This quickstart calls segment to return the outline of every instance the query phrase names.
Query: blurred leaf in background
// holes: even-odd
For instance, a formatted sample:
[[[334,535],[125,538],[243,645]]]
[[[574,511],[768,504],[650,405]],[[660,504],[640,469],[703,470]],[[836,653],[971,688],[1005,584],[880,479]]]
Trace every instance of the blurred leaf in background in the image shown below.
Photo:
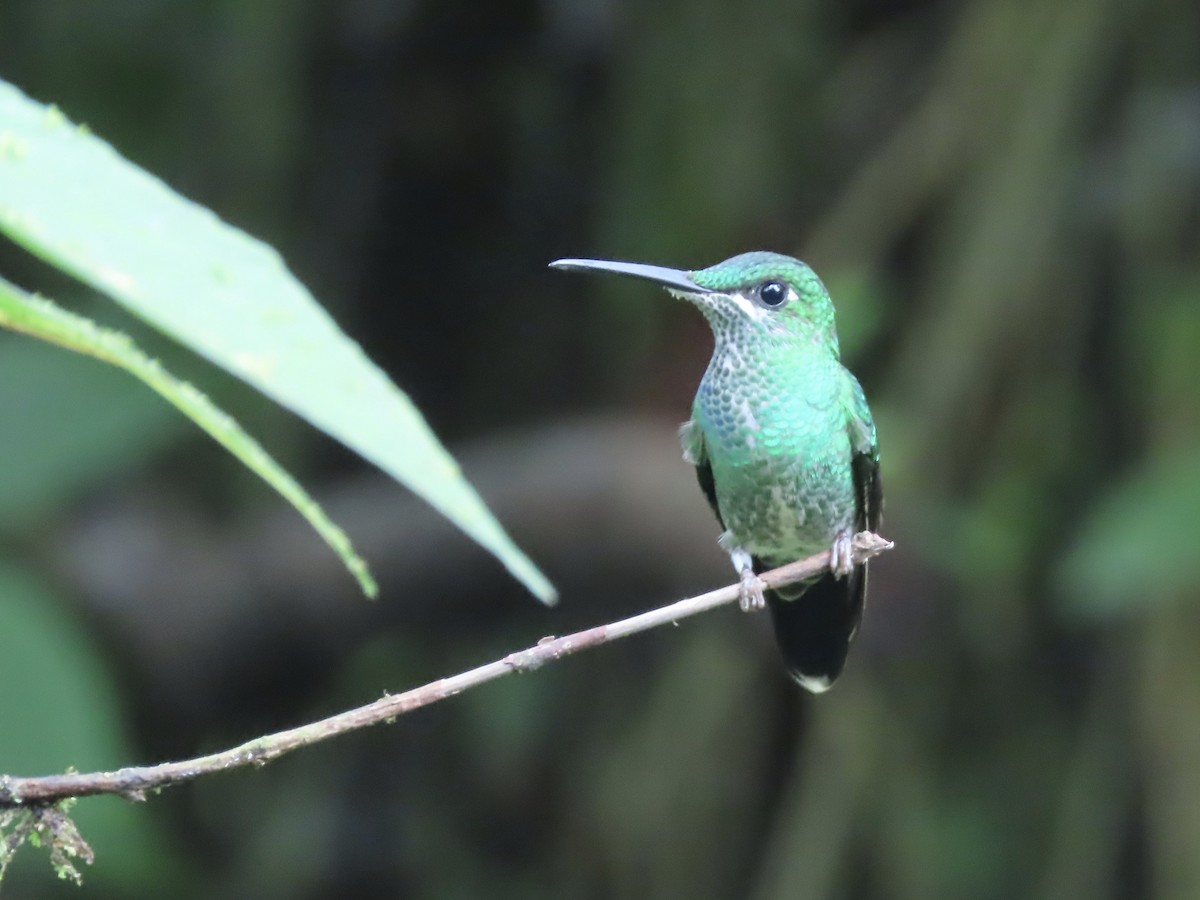
[[[1197,512],[1200,508],[1200,461],[1193,450],[1178,456],[1148,461],[1140,470],[1116,485],[1087,519],[1087,527],[1063,562],[1062,580],[1065,593],[1079,613],[1094,616],[1135,613],[1155,603],[1184,597],[1187,589],[1200,583],[1200,555],[1197,551]]]
[[[53,592],[16,564],[0,558],[0,634],[4,635],[0,664],[0,760],[6,772],[60,772],[72,767],[81,772],[115,768],[129,762],[131,749],[122,731],[120,704],[111,675],[95,645]],[[187,868],[185,862],[137,807],[115,797],[77,807],[74,818],[98,855],[111,857],[115,864],[94,879],[99,890],[131,890],[148,880],[169,885]],[[47,867],[42,852],[18,853],[4,885],[18,894]],[[85,879],[94,874],[83,866]]]
[[[120,371],[20,335],[0,334],[0,423],[0,452],[4,473],[0,481],[0,529],[11,531],[23,524],[38,521],[89,487],[133,469],[177,438],[186,429],[183,421],[170,407]]]

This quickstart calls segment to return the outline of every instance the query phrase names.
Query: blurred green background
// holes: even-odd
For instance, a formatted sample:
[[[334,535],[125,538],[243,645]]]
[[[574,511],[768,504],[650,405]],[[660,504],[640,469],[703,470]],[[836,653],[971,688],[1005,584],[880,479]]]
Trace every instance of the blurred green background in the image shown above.
[[[177,188],[277,246],[340,321],[416,400],[497,514],[562,589],[559,608],[541,609],[491,558],[401,489],[304,425],[5,244],[0,249],[5,276],[124,329],[235,414],[311,487],[374,565],[384,596],[370,605],[302,521],[237,463],[132,379],[22,337],[0,334],[0,772],[30,774],[157,761],[210,751],[460,670],[534,642],[732,581],[711,518],[674,437],[710,351],[706,327],[695,312],[644,286],[561,276],[544,268],[556,256],[599,256],[695,267],[760,246],[801,255],[824,277],[837,301],[845,358],[864,384],[879,423],[891,553],[876,563],[867,618],[843,682],[819,701],[799,692],[782,673],[765,622],[728,609],[576,657],[252,771],[207,780],[134,807],[112,798],[81,801],[77,819],[99,854],[84,889],[90,897],[739,898],[1200,897],[1200,75],[1200,7],[1184,0],[897,2],[818,0],[553,0],[460,4],[420,0],[106,0],[2,0],[0,75],[82,121]],[[13,897],[80,896],[27,849],[4,885]]]

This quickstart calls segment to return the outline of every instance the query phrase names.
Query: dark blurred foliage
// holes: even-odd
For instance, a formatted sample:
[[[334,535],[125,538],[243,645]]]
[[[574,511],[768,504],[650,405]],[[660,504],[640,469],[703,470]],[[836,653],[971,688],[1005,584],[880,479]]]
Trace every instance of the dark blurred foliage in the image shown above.
[[[0,771],[26,774],[174,758],[215,749],[480,663],[533,642],[732,580],[712,522],[673,437],[710,349],[700,317],[646,286],[563,277],[544,268],[556,256],[591,255],[696,267],[756,246],[798,253],[823,274],[838,304],[844,351],[877,410],[893,552],[876,565],[866,624],[843,684],[816,701],[784,678],[763,622],[726,610],[483,688],[376,730],[129,806],[115,800],[82,801],[78,820],[100,855],[85,889],[91,897],[327,896],[665,898],[1198,897],[1200,889],[1200,226],[1200,7],[1186,0],[998,0],[886,3],[869,0],[552,0],[498,3],[4,0],[0,8],[0,75],[83,121],[178,188],[278,246],[349,331],[410,391],[499,515],[563,590],[561,607],[546,612],[451,526],[328,441],[4,246],[6,274],[128,330],[233,410],[313,487],[377,568],[384,599],[369,606],[298,516],[139,385],[18,337],[0,335]],[[15,897],[77,896],[27,850],[4,886]]]

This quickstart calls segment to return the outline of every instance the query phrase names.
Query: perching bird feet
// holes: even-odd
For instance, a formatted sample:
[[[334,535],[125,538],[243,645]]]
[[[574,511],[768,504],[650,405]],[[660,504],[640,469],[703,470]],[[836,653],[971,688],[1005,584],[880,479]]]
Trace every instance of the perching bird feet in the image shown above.
[[[764,609],[766,604],[764,594],[765,584],[751,569],[740,572],[739,607],[745,612],[752,612]]]
[[[731,560],[740,578],[739,599],[739,606],[745,613],[764,609],[766,605],[764,593],[765,585],[753,570],[753,559],[749,552],[739,547],[729,548],[729,533],[725,532],[719,541],[730,554]]]
[[[852,535],[850,531],[844,530],[837,534],[830,549],[830,568],[835,578],[841,578],[849,575],[854,569]]]

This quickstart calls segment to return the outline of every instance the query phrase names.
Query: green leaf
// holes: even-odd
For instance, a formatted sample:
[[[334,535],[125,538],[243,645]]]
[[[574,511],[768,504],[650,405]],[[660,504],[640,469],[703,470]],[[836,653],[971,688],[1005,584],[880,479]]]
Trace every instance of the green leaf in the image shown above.
[[[377,587],[364,562],[354,551],[347,536],[327,516],[311,496],[252,438],[233,420],[190,384],[177,380],[137,348],[129,337],[118,332],[98,327],[88,319],[67,311],[45,299],[31,296],[0,278],[0,325],[35,336],[83,354],[87,354],[127,370],[174,405],[274,488],[299,511],[340,558],[369,597],[377,595]],[[25,390],[36,391],[36,385],[30,385]]]
[[[4,471],[0,483],[0,531],[27,524],[31,518],[53,510],[84,489],[137,464],[181,435],[187,426],[181,417],[121,371],[21,336],[0,334],[0,423],[0,458]]]
[[[1103,616],[1140,610],[1153,603],[1176,598],[1200,582],[1200,557],[1196,545],[1196,518],[1200,505],[1200,460],[1192,452],[1150,460],[1103,498],[1086,522],[1079,537],[1062,562],[1058,580],[1074,612],[1091,616]]]
[[[130,751],[120,729],[120,706],[112,675],[95,646],[73,616],[49,589],[23,569],[0,557],[0,633],[5,637],[0,669],[0,775],[43,775],[67,770],[92,771],[110,769],[128,762]],[[104,862],[102,876],[122,896],[150,879],[160,881],[170,876],[171,850],[136,808],[116,798],[101,798],[82,805],[71,814]],[[10,878],[30,889],[34,880],[50,881],[50,872],[40,860],[29,860],[22,880],[22,861],[19,857]]]
[[[125,745],[115,725],[120,719],[112,683],[95,650],[85,634],[43,585],[22,569],[0,558],[0,630],[5,635],[4,652],[0,654],[0,718],[6,725],[0,732],[0,773],[27,775],[63,771],[70,766],[101,769],[122,764]]]
[[[411,488],[492,552],[542,600],[553,603],[554,589],[500,527],[406,395],[346,337],[269,246],[228,225],[119,156],[111,146],[68,122],[59,110],[33,102],[14,87],[0,81],[0,230],[39,256],[113,297],[128,309],[311,422]]]

